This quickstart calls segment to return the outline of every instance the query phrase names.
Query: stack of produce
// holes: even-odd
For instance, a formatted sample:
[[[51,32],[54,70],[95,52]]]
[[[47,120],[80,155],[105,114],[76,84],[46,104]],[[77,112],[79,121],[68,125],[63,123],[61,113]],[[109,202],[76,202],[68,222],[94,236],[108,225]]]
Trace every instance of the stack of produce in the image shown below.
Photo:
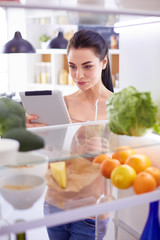
[[[110,131],[114,133],[120,135],[137,136],[142,136],[150,131],[160,134],[160,123],[158,117],[158,108],[152,100],[150,92],[139,92],[134,86],[130,86],[127,88],[125,88],[117,93],[112,94],[107,101],[107,112],[106,112],[109,123]],[[117,188],[124,189],[133,186],[134,191],[138,194],[155,190],[160,184],[160,170],[152,166],[150,159],[146,155],[142,154],[136,154],[134,150],[127,146],[121,146],[113,153],[111,163],[105,163],[106,159],[101,165],[101,172],[104,177],[110,177],[112,182]],[[120,162],[120,166],[118,166],[114,169],[112,169],[110,176],[106,175],[107,167],[104,166],[109,164],[113,167],[113,166],[117,165],[117,160]]]
[[[133,187],[133,189],[136,194],[139,194],[148,192],[153,191],[159,186],[160,186],[160,170],[157,168],[153,167],[151,162],[149,158],[144,154],[137,154],[133,149],[128,146],[120,146],[122,147],[118,147],[111,157],[106,154],[102,154],[97,156],[93,159],[93,163],[96,164],[100,164],[101,174],[106,178],[110,178],[113,185],[120,189],[127,189],[131,187]]]

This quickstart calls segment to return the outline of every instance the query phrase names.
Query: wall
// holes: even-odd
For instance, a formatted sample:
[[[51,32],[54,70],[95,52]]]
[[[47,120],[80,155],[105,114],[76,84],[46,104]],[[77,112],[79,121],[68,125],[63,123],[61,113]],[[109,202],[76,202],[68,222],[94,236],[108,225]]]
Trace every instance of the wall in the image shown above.
[[[151,91],[152,96],[154,101],[158,104],[159,108],[159,117],[160,115],[160,95],[159,91],[160,71],[160,23],[154,23],[152,24],[147,24],[136,26],[129,27],[125,27],[120,30],[120,48],[121,52],[120,57],[120,89],[121,89],[130,85],[134,86],[141,91]]]

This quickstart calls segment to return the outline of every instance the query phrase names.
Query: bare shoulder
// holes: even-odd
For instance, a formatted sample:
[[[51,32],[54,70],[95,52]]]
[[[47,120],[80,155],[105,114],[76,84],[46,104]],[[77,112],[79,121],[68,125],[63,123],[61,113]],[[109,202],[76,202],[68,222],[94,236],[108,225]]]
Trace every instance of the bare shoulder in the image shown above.
[[[74,93],[69,95],[64,96],[64,98],[69,114],[72,121],[73,122],[78,122],[83,121],[83,117],[81,120],[81,114],[80,114],[81,112],[79,103],[83,101],[79,100],[81,99],[79,92],[80,91],[78,91]]]
[[[114,93],[108,90],[108,97],[109,97]]]
[[[104,93],[103,91],[103,93],[102,97],[105,101],[114,93],[109,90],[107,88]]]
[[[75,101],[73,102],[77,101],[75,100],[79,98],[79,91],[77,91],[69,95],[64,96],[64,99],[67,105],[69,102],[71,102]]]

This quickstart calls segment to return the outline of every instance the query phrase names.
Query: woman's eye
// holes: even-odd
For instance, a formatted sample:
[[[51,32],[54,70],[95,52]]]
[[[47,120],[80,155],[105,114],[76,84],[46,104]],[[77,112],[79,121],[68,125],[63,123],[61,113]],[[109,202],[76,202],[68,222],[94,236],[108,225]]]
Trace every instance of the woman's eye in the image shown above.
[[[86,65],[85,68],[87,69],[89,69],[93,66],[91,65]]]
[[[77,67],[73,65],[69,65],[69,68],[74,69]]]

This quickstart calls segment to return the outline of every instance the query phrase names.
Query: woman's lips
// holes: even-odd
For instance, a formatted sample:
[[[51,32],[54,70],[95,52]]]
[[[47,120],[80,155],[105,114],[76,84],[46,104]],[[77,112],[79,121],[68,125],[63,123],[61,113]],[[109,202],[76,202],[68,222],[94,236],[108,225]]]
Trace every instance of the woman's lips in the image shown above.
[[[81,86],[86,84],[88,82],[77,82],[79,86],[80,85]]]

